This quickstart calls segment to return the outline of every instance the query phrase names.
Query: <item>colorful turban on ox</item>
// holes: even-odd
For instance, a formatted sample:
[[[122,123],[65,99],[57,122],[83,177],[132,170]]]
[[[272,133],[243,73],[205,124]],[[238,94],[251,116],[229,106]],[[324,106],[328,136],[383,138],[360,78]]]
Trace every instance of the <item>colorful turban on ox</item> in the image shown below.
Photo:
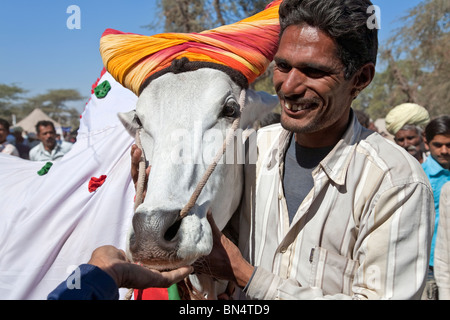
[[[411,103],[405,103],[397,106],[392,109],[387,115],[385,119],[386,128],[390,134],[394,135],[404,126],[408,124],[414,125],[420,127],[422,127],[428,124],[430,120],[429,112],[423,107],[417,104]]]
[[[272,2],[260,13],[236,23],[197,33],[165,33],[149,36],[126,33],[110,29],[105,31],[100,41],[100,52],[106,69],[117,81],[138,95],[145,80],[157,72],[171,65],[172,61],[185,57],[192,61],[212,62],[230,67],[242,73],[250,83],[264,72],[272,60],[278,46],[279,28],[278,8],[282,0]]]

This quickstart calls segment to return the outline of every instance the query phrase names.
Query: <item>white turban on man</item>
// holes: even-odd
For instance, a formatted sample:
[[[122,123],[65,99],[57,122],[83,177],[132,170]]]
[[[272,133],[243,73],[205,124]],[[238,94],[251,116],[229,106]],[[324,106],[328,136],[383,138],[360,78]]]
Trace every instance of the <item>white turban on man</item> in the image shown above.
[[[402,128],[406,125],[409,124],[415,125],[419,127],[423,127],[427,125],[430,121],[430,117],[428,111],[423,107],[417,104],[411,103],[405,103],[397,106],[392,109],[387,115],[385,119],[386,128],[390,134],[394,135]]]

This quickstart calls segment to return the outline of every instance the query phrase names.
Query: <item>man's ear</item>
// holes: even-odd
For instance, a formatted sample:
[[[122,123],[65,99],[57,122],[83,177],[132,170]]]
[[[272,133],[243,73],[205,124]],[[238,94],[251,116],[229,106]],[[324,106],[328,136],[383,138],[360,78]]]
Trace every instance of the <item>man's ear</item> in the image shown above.
[[[354,76],[354,88],[352,93],[355,99],[357,97],[359,93],[367,87],[372,81],[375,75],[375,66],[372,62],[368,62],[370,63],[367,63],[358,70]]]
[[[118,116],[125,128],[129,133],[132,137],[135,137],[136,133],[140,126],[139,125],[136,121],[136,112],[137,111],[133,110],[125,113],[118,113]]]

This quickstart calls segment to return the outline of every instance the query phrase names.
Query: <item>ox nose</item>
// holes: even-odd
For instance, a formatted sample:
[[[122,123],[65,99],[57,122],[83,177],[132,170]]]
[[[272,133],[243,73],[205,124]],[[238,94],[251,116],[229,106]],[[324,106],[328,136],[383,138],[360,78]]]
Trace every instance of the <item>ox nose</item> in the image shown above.
[[[160,210],[147,212],[138,210],[133,217],[133,221],[134,239],[132,239],[135,247],[143,246],[155,246],[168,250],[172,250],[176,248],[179,239],[178,232],[182,222],[179,218],[179,210]]]

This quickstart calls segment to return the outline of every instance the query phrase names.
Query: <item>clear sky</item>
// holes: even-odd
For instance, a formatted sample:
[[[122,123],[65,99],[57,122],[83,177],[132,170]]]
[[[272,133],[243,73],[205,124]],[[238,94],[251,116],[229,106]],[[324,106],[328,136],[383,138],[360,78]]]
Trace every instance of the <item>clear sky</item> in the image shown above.
[[[105,29],[111,28],[126,32],[152,35],[162,30],[149,30],[143,27],[155,20],[156,0],[43,0],[1,0],[0,11],[0,84],[15,84],[29,91],[28,96],[44,93],[50,89],[76,89],[84,96],[90,96],[91,86],[99,76],[103,66],[99,53],[99,39]],[[399,18],[407,14],[407,10],[417,5],[421,0],[373,0],[374,4],[380,7],[381,25],[379,36],[380,44],[393,34],[393,30],[400,26]],[[80,10],[80,29],[70,29],[67,25],[68,20],[73,23],[74,11],[67,12],[70,5],[76,5]],[[81,112],[84,108],[84,101],[76,106]]]

